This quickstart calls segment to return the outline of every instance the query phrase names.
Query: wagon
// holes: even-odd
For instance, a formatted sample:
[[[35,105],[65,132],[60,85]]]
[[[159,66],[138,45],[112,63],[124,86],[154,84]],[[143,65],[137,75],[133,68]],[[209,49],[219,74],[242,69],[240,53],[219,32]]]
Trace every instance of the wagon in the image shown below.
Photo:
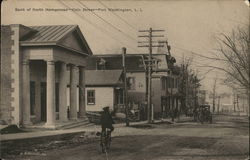
[[[198,120],[202,123],[207,122],[212,123],[212,115],[210,111],[210,105],[200,105],[199,108],[198,116]]]

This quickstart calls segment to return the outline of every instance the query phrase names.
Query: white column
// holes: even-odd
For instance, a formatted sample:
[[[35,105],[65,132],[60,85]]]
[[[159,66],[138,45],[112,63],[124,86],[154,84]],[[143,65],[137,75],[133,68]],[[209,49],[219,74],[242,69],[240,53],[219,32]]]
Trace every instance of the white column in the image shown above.
[[[79,114],[81,118],[85,117],[86,112],[85,99],[85,68],[83,67],[79,67]]]
[[[59,86],[59,119],[62,123],[63,122],[68,120],[67,115],[67,68],[66,63],[62,62],[61,65],[60,71]]]
[[[23,96],[22,102],[24,103],[22,103],[23,111],[22,109],[23,117],[23,124],[24,126],[27,125],[31,124],[30,115],[30,75],[29,60],[27,60],[22,62],[23,68],[23,92],[22,96]]]
[[[53,61],[47,61],[47,118],[46,125],[49,126],[54,127],[55,123],[55,62]]]
[[[77,118],[77,93],[76,95],[77,91],[77,83],[78,79],[76,75],[77,67],[74,65],[73,64],[70,68],[70,114],[69,118],[72,120],[76,120]]]

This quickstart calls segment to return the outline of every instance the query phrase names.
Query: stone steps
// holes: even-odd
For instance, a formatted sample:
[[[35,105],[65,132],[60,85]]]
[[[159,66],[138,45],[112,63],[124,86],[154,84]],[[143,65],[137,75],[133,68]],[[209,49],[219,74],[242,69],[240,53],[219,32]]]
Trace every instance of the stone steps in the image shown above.
[[[88,127],[94,125],[94,124],[89,122],[88,118],[84,118],[86,119],[82,119],[74,120],[76,121],[71,120],[67,122],[56,122],[55,126],[51,127],[46,126],[45,123],[41,123],[28,126],[26,126],[22,129],[29,131],[50,130],[68,129],[70,129],[82,126],[83,127]]]
[[[70,129],[82,126],[83,128],[86,127],[92,126],[95,124],[90,123],[88,119],[83,119],[85,120],[77,120],[76,122],[72,122],[68,124],[64,124],[60,126],[56,127],[56,129]]]

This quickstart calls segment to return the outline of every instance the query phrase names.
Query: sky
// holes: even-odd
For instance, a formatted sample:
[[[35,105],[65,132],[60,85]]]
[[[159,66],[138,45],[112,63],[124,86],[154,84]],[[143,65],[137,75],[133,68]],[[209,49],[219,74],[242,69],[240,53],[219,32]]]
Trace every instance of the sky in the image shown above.
[[[214,70],[210,71],[210,68],[199,67],[205,64],[221,65],[213,61],[204,58],[198,55],[209,56],[213,56],[212,53],[218,47],[215,39],[220,33],[229,34],[234,29],[238,27],[249,25],[249,4],[241,0],[166,0],[146,1],[142,0],[134,1],[99,1],[95,0],[89,1],[84,1],[68,0],[64,1],[50,0],[24,0],[20,1],[14,0],[8,0],[1,3],[1,24],[22,24],[27,26],[46,25],[78,24],[90,47],[94,54],[121,54],[121,48],[126,46],[128,54],[141,53],[148,53],[148,48],[138,48],[138,41],[145,41],[148,40],[137,36],[147,34],[138,30],[147,30],[151,27],[153,29],[162,29],[166,31],[162,32],[155,32],[154,35],[164,35],[164,38],[154,38],[155,41],[162,40],[168,40],[169,45],[171,45],[171,54],[177,59],[177,63],[181,62],[183,57],[193,57],[192,68],[201,77],[205,77],[202,81],[202,88],[211,91],[215,76],[221,79],[225,78],[222,72]],[[46,8],[51,9],[63,9],[70,8],[73,10],[63,11],[47,11]],[[227,91],[228,88],[220,84],[217,89],[221,92]],[[107,8],[114,9],[111,11]],[[158,50],[154,49],[154,53]],[[191,54],[193,52],[198,54]]]

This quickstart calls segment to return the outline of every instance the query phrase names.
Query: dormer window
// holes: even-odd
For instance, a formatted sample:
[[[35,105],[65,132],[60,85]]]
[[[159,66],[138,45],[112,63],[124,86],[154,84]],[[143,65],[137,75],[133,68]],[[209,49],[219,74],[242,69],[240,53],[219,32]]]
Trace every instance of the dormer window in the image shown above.
[[[102,58],[98,61],[97,62],[97,69],[104,70],[106,69],[106,60]]]

